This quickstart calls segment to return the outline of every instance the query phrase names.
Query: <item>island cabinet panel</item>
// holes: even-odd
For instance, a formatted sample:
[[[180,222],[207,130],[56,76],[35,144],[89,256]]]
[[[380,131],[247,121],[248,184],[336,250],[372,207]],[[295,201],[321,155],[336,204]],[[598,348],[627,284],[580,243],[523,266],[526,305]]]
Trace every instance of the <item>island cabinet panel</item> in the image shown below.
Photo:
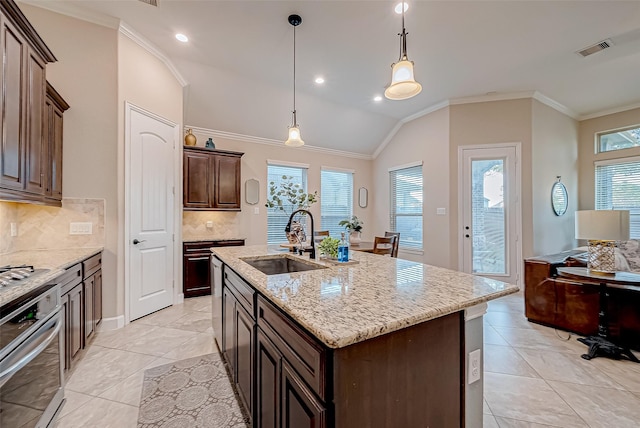
[[[245,407],[251,416],[253,413],[253,384],[254,366],[253,362],[254,356],[255,332],[255,320],[236,302],[235,317],[234,321],[236,326],[234,339],[235,343],[236,382],[238,393]]]
[[[464,328],[462,313],[458,312],[343,348],[336,349],[334,355],[334,399],[336,428],[347,428],[357,426],[372,427],[462,427],[463,380],[461,370],[463,360]]]
[[[259,327],[257,331],[256,346],[257,357],[256,366],[256,401],[255,418],[257,428],[279,428],[280,376],[282,354],[277,349],[262,330]]]
[[[281,427],[312,428],[323,428],[327,426],[327,412],[324,406],[315,396],[302,380],[297,376],[295,371],[289,366],[286,361],[282,361],[281,376],[281,404],[282,408],[281,421]],[[368,426],[366,425],[350,425],[353,426]]]
[[[208,149],[200,147],[184,147],[183,154],[183,206],[185,210],[236,211],[241,211],[241,185],[240,181],[241,173],[241,158],[244,153]]]

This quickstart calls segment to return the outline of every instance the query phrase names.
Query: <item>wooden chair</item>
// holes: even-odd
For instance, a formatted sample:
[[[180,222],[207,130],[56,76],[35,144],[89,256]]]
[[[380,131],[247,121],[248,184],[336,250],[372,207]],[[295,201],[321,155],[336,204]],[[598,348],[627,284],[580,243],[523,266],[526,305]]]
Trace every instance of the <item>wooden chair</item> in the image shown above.
[[[323,239],[330,236],[330,232],[328,230],[324,230],[322,231],[315,231],[314,234],[314,240],[317,244],[318,243],[322,242]]]
[[[392,253],[391,257],[397,258],[398,254],[400,238],[400,233],[398,232],[389,232],[385,231],[385,237],[393,236],[397,237],[396,238],[394,245],[393,253]]]
[[[374,244],[372,252],[374,254],[385,255],[389,255],[393,257],[393,253],[396,239],[396,236],[382,237],[377,237],[377,235],[374,239]]]

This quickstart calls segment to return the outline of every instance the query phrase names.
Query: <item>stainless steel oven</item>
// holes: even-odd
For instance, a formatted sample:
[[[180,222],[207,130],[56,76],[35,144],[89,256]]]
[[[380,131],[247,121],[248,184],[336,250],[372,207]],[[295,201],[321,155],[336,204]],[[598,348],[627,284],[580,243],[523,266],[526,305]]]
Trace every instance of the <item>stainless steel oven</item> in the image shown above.
[[[0,307],[0,428],[47,427],[51,426],[64,401],[63,376],[63,320],[60,310],[60,286],[49,284],[41,287],[15,300]]]

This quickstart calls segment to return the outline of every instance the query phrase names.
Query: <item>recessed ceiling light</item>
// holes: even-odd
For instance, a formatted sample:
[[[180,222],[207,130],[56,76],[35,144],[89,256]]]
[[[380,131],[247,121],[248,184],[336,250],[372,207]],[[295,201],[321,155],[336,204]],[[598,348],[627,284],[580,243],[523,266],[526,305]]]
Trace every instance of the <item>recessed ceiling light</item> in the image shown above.
[[[323,84],[325,81],[326,80],[322,77],[318,77],[315,79],[315,83],[319,84]]]
[[[377,95],[372,99],[376,102],[378,102],[382,101],[382,96],[378,95]]]
[[[409,6],[408,3],[404,2],[397,4],[394,9],[397,14],[401,14],[402,12],[402,5],[404,5],[404,9],[405,13],[407,11]]]
[[[185,43],[189,40],[187,36],[183,34],[179,33],[175,35],[176,39],[181,42]]]

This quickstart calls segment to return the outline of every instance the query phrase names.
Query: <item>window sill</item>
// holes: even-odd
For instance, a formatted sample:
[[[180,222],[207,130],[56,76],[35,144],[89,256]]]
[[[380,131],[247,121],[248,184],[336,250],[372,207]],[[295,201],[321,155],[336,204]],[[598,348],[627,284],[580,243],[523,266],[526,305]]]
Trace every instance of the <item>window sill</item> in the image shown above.
[[[400,247],[399,250],[401,252],[408,254],[420,255],[424,255],[424,251],[423,249],[405,248]]]

